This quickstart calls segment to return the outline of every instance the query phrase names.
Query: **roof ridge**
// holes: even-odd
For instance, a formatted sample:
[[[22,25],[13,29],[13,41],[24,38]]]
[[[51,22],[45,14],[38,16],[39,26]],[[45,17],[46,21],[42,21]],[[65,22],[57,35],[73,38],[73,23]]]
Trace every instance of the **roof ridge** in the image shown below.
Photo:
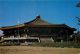
[[[23,24],[27,24],[36,25],[51,25],[51,23],[49,23],[46,21],[40,18],[42,17],[38,16],[35,16],[37,17],[33,20]]]

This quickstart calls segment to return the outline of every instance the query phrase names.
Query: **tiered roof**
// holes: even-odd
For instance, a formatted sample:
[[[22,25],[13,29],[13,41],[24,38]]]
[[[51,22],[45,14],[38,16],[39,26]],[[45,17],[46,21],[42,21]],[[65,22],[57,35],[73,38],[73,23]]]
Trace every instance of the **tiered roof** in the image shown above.
[[[68,28],[74,30],[74,29],[64,24],[53,24],[49,23],[46,21],[42,20],[40,16],[37,16],[36,18],[31,21],[24,23],[19,25],[13,26],[4,27],[0,28],[2,30],[8,29],[21,28],[26,26],[27,28],[27,26],[32,27],[63,27]]]

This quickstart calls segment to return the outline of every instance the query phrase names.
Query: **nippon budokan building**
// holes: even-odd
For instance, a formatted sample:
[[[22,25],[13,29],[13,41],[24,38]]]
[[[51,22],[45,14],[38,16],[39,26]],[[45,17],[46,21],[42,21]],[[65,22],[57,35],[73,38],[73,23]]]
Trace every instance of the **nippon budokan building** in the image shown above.
[[[21,43],[19,44],[24,43],[30,43],[39,42],[39,43],[43,41],[43,42],[46,41],[47,42],[48,41],[59,42],[64,41],[62,42],[69,41],[73,41],[73,38],[71,36],[76,29],[74,28],[72,28],[70,27],[65,24],[51,24],[43,20],[42,19],[40,16],[36,16],[36,18],[31,21],[18,25],[13,26],[1,27],[0,30],[4,31],[4,37],[3,35],[0,39],[1,41],[0,42],[3,43]]]

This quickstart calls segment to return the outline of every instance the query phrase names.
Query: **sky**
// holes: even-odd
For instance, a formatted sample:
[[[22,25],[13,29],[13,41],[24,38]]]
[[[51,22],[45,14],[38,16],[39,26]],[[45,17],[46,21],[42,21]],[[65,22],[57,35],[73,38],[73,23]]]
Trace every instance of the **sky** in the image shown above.
[[[33,20],[35,18],[36,18],[37,15],[40,15],[42,19],[49,22],[49,23],[56,24],[65,24],[71,27],[76,28],[78,27],[77,22],[75,18],[76,17],[80,17],[80,8],[76,7],[76,5],[80,0],[0,0],[0,27],[8,26],[12,26],[16,25],[20,23],[21,24],[25,22],[27,22]]]

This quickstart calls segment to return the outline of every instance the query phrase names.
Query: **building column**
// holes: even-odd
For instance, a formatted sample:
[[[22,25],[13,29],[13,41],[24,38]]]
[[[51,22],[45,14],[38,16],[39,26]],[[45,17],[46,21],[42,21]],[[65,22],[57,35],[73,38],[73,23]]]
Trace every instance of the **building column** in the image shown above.
[[[41,42],[40,39],[40,37],[38,37],[39,44]]]
[[[53,38],[51,37],[52,42],[54,42]]]
[[[61,40],[61,43],[63,43],[63,40]]]
[[[2,35],[1,40],[4,40],[4,37]]]
[[[26,32],[25,36],[27,39],[28,36]]]

